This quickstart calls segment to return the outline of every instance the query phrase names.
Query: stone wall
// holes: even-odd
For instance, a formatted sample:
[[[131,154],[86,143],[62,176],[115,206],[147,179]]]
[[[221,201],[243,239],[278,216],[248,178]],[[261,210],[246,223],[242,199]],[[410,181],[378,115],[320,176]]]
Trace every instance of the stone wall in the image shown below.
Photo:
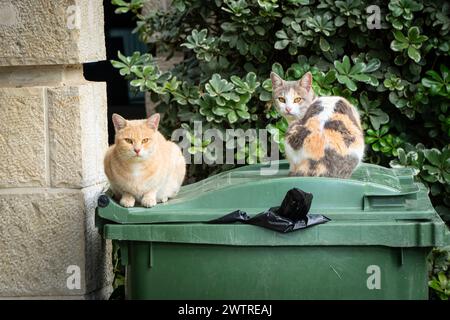
[[[102,159],[107,147],[106,87],[104,83],[86,81],[83,76],[82,63],[106,59],[103,26],[103,8],[101,0],[0,0],[0,255],[0,298],[107,298],[111,290],[111,245],[101,239],[94,225],[94,212],[97,196],[105,187]],[[67,280],[77,276],[71,265],[80,271],[80,286],[67,284]]]

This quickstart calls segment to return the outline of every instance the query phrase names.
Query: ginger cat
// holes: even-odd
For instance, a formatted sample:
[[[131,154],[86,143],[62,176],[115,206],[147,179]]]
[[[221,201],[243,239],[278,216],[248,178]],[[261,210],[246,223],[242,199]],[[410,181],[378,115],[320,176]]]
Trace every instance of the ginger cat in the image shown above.
[[[151,207],[160,202],[165,202],[176,195],[184,179],[186,168],[185,160],[179,147],[174,143],[165,139],[158,130],[160,115],[156,114],[144,120],[127,120],[117,114],[113,114],[112,119],[115,130],[115,144],[109,147],[104,159],[104,169],[110,183],[111,189],[116,196],[120,197],[120,204],[125,207],[133,207],[136,201],[140,202],[144,207]]]
[[[271,76],[274,102],[281,114],[288,120],[289,126],[285,136],[285,146],[286,156],[290,164],[290,175],[307,176],[320,176],[342,178],[349,178],[363,158],[365,146],[363,133],[358,112],[345,98],[336,96],[322,97],[316,97],[312,87],[312,75],[308,72],[298,81],[285,81],[272,71]]]

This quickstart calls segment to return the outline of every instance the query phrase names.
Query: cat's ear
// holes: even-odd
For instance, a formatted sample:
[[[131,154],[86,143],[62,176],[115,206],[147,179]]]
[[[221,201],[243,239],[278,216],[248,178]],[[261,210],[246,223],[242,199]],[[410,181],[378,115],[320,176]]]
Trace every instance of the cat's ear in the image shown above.
[[[160,115],[158,112],[147,119],[147,124],[148,124],[150,128],[157,130],[158,128],[159,123],[160,119]]]
[[[125,119],[119,115],[114,113],[112,116],[112,121],[114,125],[115,131],[116,132],[117,132],[125,127],[126,127],[127,123],[126,119]]]
[[[301,87],[305,89],[309,92],[311,90],[312,82],[312,76],[311,72],[307,72],[307,73],[303,75],[303,76],[298,82]]]
[[[283,79],[274,72],[272,72],[271,71],[270,76],[272,83],[272,87],[275,88],[283,85],[284,82]]]

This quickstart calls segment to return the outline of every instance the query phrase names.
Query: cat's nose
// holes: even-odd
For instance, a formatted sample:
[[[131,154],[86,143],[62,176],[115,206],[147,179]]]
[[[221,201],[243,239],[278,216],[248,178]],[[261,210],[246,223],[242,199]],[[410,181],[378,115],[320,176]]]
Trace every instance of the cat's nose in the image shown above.
[[[138,153],[142,150],[141,149],[137,149],[135,148],[134,150],[136,154],[140,154]]]
[[[286,108],[287,113],[289,113],[293,110],[291,108],[287,107]]]

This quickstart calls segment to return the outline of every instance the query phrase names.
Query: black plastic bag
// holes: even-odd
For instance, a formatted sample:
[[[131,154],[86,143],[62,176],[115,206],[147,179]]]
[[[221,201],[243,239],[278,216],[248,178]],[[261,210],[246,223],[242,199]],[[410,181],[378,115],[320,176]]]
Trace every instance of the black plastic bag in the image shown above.
[[[249,217],[246,212],[239,210],[230,213],[222,217],[207,222],[209,223],[214,224],[222,224],[238,222],[255,225],[263,227],[280,232],[285,233],[328,222],[331,219],[319,214],[308,214],[313,197],[313,195],[297,188],[294,188],[288,191],[282,203],[279,207],[273,207],[264,212],[258,214],[253,217]]]

